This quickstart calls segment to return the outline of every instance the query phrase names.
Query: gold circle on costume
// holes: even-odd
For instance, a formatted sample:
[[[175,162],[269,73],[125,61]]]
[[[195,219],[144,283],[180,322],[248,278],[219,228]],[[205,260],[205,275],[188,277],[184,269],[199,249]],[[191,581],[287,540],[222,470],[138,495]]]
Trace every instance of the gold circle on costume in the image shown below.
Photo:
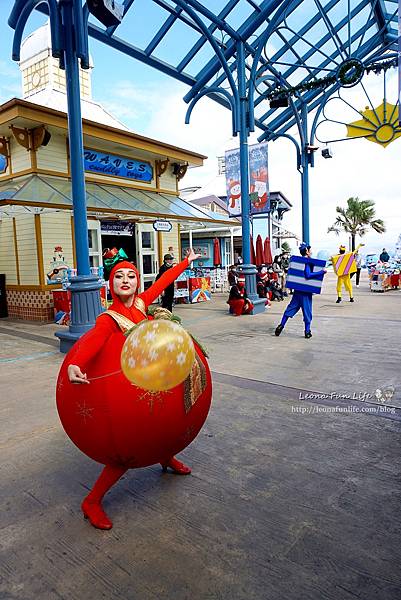
[[[151,391],[163,391],[173,388],[184,381],[188,377],[195,359],[195,349],[190,335],[179,325],[171,321],[159,319],[161,320],[144,321],[133,330],[124,343],[121,355],[121,366],[124,374],[130,382],[139,387]]]

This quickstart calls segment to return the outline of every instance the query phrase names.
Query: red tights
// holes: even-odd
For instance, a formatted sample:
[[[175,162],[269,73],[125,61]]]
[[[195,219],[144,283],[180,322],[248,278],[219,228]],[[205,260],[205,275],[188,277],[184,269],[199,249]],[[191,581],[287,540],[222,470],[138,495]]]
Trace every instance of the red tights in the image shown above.
[[[112,528],[112,522],[103,509],[101,503],[103,498],[107,492],[124,474],[128,468],[118,466],[106,465],[100,475],[91,491],[87,496],[82,503],[81,508],[85,518],[89,519],[90,523],[95,527],[100,529],[107,530]],[[162,464],[163,471],[167,471],[167,468],[171,468],[175,474],[186,475],[191,473],[191,469],[174,457],[167,462]]]

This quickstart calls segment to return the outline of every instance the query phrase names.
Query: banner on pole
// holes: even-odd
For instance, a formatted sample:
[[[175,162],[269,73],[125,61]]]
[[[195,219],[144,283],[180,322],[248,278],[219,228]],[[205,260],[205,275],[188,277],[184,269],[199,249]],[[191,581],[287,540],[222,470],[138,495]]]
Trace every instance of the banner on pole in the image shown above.
[[[225,151],[225,168],[226,182],[227,204],[227,209],[230,216],[241,216],[241,187],[240,164],[240,153],[239,149]]]
[[[270,203],[268,181],[268,145],[266,141],[261,143],[249,146],[249,153],[250,188],[251,215],[263,214],[270,212]]]
[[[266,141],[261,143],[249,146],[248,151],[250,190],[249,188],[250,206],[250,215],[268,213],[270,210],[270,206],[268,186],[268,146]],[[227,199],[227,209],[231,217],[241,216],[241,185],[240,162],[240,153],[239,149],[225,151],[225,167]]]

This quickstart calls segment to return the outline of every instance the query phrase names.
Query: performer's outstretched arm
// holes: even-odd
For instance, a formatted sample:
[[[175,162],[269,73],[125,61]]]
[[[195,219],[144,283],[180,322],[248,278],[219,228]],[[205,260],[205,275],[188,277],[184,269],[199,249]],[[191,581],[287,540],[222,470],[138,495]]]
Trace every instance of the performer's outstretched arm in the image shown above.
[[[327,270],[323,269],[318,271],[312,271],[309,264],[306,264],[305,269],[305,278],[308,279],[313,279],[325,274]]]
[[[198,259],[201,255],[196,253],[191,249],[187,251],[187,257],[180,263],[174,267],[170,268],[151,286],[144,292],[138,295],[144,301],[146,308],[165,290],[165,288],[172,284],[177,278],[189,265],[193,261]]]
[[[170,268],[157,279],[153,285],[148,288],[145,292],[138,295],[145,303],[146,307],[150,305],[165,289],[167,287],[174,282],[185,269],[190,265],[187,257],[183,261],[174,267]]]

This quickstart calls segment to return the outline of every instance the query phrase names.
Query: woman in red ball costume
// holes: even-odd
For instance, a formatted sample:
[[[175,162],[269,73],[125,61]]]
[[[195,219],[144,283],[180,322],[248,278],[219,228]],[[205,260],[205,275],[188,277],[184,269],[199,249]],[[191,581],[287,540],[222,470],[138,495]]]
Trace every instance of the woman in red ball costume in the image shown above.
[[[186,475],[192,470],[173,455],[187,446],[196,436],[205,421],[210,406],[211,394],[211,379],[206,360],[199,346],[195,343],[198,371],[200,366],[203,371],[203,386],[195,378],[187,396],[188,386],[181,384],[170,390],[156,394],[158,402],[150,394],[151,402],[147,403],[143,398],[147,396],[147,392],[132,385],[121,372],[120,361],[121,350],[126,338],[123,334],[132,326],[148,318],[146,312],[149,305],[199,256],[191,250],[182,262],[170,269],[145,292],[138,294],[139,274],[135,266],[126,260],[115,263],[110,272],[110,291],[114,301],[110,309],[98,317],[95,327],[81,338],[67,355],[60,371],[57,388],[57,404],[60,417],[67,434],[82,451],[105,466],[93,488],[84,500],[81,507],[84,515],[94,527],[101,529],[111,529],[112,523],[102,507],[102,500],[107,491],[118,481],[128,468],[146,466],[160,461],[164,472],[169,468],[176,474]],[[188,396],[196,399],[188,405]]]

